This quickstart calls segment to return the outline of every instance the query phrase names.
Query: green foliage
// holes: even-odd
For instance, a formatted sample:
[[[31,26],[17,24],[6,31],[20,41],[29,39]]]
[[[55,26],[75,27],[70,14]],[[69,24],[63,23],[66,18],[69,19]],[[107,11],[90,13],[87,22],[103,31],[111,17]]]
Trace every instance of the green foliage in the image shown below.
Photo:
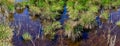
[[[30,6],[30,11],[32,11],[32,13],[36,13],[37,14],[41,12],[40,10],[41,9],[35,6]]]
[[[64,24],[65,28],[64,26],[65,30],[65,34],[66,34],[71,37],[76,36],[74,35],[78,34],[79,31],[82,31],[77,29],[82,29],[83,27],[81,26],[85,26],[87,25],[89,26],[93,24],[95,20],[95,16],[97,12],[98,13],[99,8],[100,10],[100,5],[104,6],[103,7],[103,8],[108,9],[112,6],[118,7],[120,5],[119,1],[120,3],[120,0],[67,0],[65,3],[65,0],[27,0],[29,1],[25,1],[18,3],[22,6],[19,6],[25,8],[25,5],[28,5],[30,9],[31,15],[32,13],[35,14],[41,14],[41,16],[45,19],[50,19],[45,21],[46,23],[43,24],[44,34],[47,35],[47,34],[51,35],[52,39],[55,34],[55,29],[61,28],[60,22],[59,22],[54,19],[60,15],[62,14],[59,12],[63,11],[63,6],[66,4],[67,9],[68,13],[70,19],[65,23],[67,24]],[[15,10],[14,6],[14,2],[10,3],[12,2],[9,0],[0,0],[0,3],[2,6],[3,4],[6,9],[6,6],[9,11],[13,11]],[[102,14],[101,13],[101,17],[107,20],[109,15],[109,12],[105,10],[104,10]],[[29,40],[31,39],[31,35],[28,33],[24,33],[26,34],[23,34],[24,39],[29,39]],[[79,24],[81,25],[75,26],[78,24]],[[76,22],[75,21],[72,20],[76,20]],[[4,35],[7,36],[7,34]],[[53,21],[48,21],[51,20]],[[115,23],[118,24],[120,23]],[[76,23],[78,23],[76,24],[74,23]]]
[[[22,36],[24,40],[32,40],[32,36],[27,32],[25,32]]]
[[[120,2],[119,4],[120,0],[112,0],[111,3],[111,5],[116,7],[119,6],[120,6]]]
[[[0,46],[12,46],[11,40],[13,35],[12,31],[14,31],[7,25],[0,24]]]
[[[115,23],[117,24],[116,25],[120,26],[120,21],[119,21]]]
[[[76,25],[73,29],[74,31],[72,33],[72,40],[75,41],[77,37],[78,39],[81,35],[82,34],[81,31],[83,31],[83,26],[81,25]]]
[[[41,8],[44,7],[45,3],[43,0],[40,0],[36,2],[37,6]]]
[[[78,15],[79,11],[75,10],[71,10],[68,14],[70,14],[69,17],[73,20],[74,20],[80,17],[79,13]]]
[[[70,24],[66,24],[64,28],[65,28],[65,31],[71,31],[72,29],[72,28]]]
[[[109,12],[108,11],[104,11],[101,15],[101,17],[107,20],[109,17]]]
[[[33,6],[36,7],[38,9],[34,10],[34,8],[33,7],[30,7],[31,11],[33,12],[36,13],[36,12],[41,13],[42,16],[46,17],[46,18],[54,20],[59,15],[61,15],[59,14],[59,11],[62,11],[63,10],[64,3],[65,3],[64,0],[38,0],[36,1],[36,5]],[[34,12],[35,10],[36,12]],[[31,6],[31,5],[30,6]],[[33,10],[32,9],[33,9]],[[39,12],[40,11],[40,12]]]
[[[15,7],[14,9],[14,0],[1,0],[0,3],[3,7],[4,5],[4,8],[8,9],[10,11],[14,11]]]
[[[74,34],[76,34],[80,31],[83,31],[83,26],[82,25],[78,25],[74,27]]]
[[[75,21],[68,20],[65,24],[64,27],[65,31],[65,35],[69,37],[68,38],[72,39],[73,41],[77,40],[75,39],[81,36],[81,31],[83,31],[83,26],[78,23]]]
[[[65,31],[65,35],[69,37],[67,38],[71,38],[72,33],[71,35],[72,31],[73,33],[73,25],[72,27],[73,21],[69,20],[67,21],[66,22],[64,26]]]
[[[0,46],[14,46],[10,43],[12,42],[3,41],[0,41]]]
[[[53,22],[52,27],[53,28],[57,29],[55,28],[61,28],[60,22],[56,21],[58,22]]]
[[[5,40],[11,38],[13,34],[12,35],[12,30],[9,26],[0,24],[0,40]]]
[[[42,26],[44,26],[43,31],[44,29],[44,35],[49,35],[51,40],[52,38],[53,40],[55,33],[55,29],[57,29],[61,28],[60,22],[56,21],[56,22],[49,23],[45,25]]]
[[[103,8],[107,8],[106,9],[110,7],[110,2],[112,1],[108,0],[101,0],[101,4],[105,7]]]
[[[14,4],[10,4],[9,3],[8,8],[10,11],[14,11],[15,9]]]
[[[90,12],[97,13],[99,9],[99,7],[94,5],[90,7],[89,10]]]
[[[89,25],[94,21],[95,21],[95,15],[93,13],[89,12],[85,13],[84,13],[81,15],[80,22],[82,26]]]

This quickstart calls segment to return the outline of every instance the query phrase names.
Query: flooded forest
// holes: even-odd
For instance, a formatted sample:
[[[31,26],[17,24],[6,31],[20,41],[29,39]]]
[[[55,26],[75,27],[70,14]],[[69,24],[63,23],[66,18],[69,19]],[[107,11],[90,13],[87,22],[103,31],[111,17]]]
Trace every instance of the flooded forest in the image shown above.
[[[0,46],[120,46],[120,0],[0,0]]]

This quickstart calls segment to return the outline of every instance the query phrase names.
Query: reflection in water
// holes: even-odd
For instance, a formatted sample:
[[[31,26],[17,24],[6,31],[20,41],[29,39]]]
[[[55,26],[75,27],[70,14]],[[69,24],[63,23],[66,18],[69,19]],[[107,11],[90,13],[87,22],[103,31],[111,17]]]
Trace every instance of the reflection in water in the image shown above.
[[[96,21],[98,26],[101,26],[102,24],[101,20],[100,22],[100,17],[98,16],[96,16]]]
[[[67,9],[65,5],[63,13],[61,16],[60,22],[62,26],[63,25],[65,20],[67,20],[69,18],[67,14]]]
[[[41,35],[42,35],[42,30],[41,29],[42,27],[40,23],[40,20],[38,19],[34,21],[32,21],[29,17],[29,12],[27,8],[25,8],[24,12],[20,14],[16,13],[14,15],[14,20],[15,21],[11,22],[11,27],[12,27],[16,28],[14,30],[13,42],[15,43],[12,43],[16,46],[26,46],[23,44],[23,40],[22,35],[24,32],[29,32],[32,36],[33,40],[37,37]],[[29,41],[28,43],[30,43]],[[18,43],[19,43],[19,44],[18,45]]]
[[[14,34],[13,39],[13,44],[16,46],[31,46],[31,42],[24,42],[24,38],[23,40],[22,35],[24,32],[29,32],[32,36],[33,41],[35,42],[39,42],[38,41],[41,43],[38,44],[42,44],[39,40],[37,41],[36,40],[37,37],[41,37],[43,33],[42,31],[42,27],[39,19],[35,19],[34,21],[29,18],[30,17],[29,13],[28,8],[25,8],[23,12],[24,13],[16,13],[18,12],[14,13],[14,21],[10,22],[12,24],[9,26],[14,27],[14,32],[13,30]],[[64,9],[63,15],[62,15],[60,20],[61,24],[64,24],[64,21],[69,17],[66,15],[67,11],[66,6]],[[60,37],[59,35],[56,35],[54,40],[52,41],[51,42],[55,43],[53,44],[57,44],[60,42],[58,41]],[[50,43],[49,39],[48,41],[44,40],[46,41],[42,40],[44,44],[48,45],[52,44]],[[61,31],[62,31],[62,30],[61,29]],[[18,43],[19,43],[19,44],[18,45]],[[43,45],[41,45],[41,46],[42,46]]]
[[[39,37],[37,36],[41,37],[43,33],[42,28],[41,30],[42,26],[39,19],[37,19],[33,21],[29,18],[29,13],[28,8],[25,8],[23,12],[23,13],[20,14],[16,13],[14,15],[14,21],[10,23],[12,24],[10,26],[15,28],[13,32],[14,32],[14,35],[12,41],[13,39],[13,44],[16,46],[32,46],[32,43],[29,41],[24,41],[23,37],[22,39],[22,35],[24,32],[28,32],[32,35],[33,43],[34,41],[37,45],[35,46],[39,45],[37,46],[52,46],[52,43],[55,44],[59,43],[58,40],[60,36],[59,35],[55,35],[55,40],[54,38],[51,44],[51,41],[47,40],[41,40],[41,38],[38,40],[36,40],[36,37]],[[112,21],[113,21],[114,25],[116,21],[117,22],[119,20],[120,16],[120,11],[116,12],[114,12],[110,13],[110,15],[109,20]],[[62,26],[63,25],[65,20],[66,20],[70,17],[67,16],[67,9],[65,5],[63,13],[61,16],[60,22]],[[82,32],[82,37],[84,40],[88,40],[89,42],[88,36],[88,32]],[[98,24],[99,27],[101,24],[99,16],[96,17],[96,21]],[[116,29],[113,31],[117,32],[119,32],[115,34],[117,34],[120,32],[120,31],[119,31]],[[107,28],[109,27],[104,27],[109,25],[104,25],[103,27]],[[70,41],[69,44],[72,44]],[[18,0],[19,2],[21,1],[19,0]],[[59,30],[62,31],[64,30]],[[96,39],[91,39],[94,40]],[[97,38],[99,38],[98,36]]]

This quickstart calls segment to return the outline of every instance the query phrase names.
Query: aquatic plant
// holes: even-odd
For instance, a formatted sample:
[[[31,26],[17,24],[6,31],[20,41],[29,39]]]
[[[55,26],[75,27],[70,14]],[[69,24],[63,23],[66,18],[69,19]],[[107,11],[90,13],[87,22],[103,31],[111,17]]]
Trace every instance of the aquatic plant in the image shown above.
[[[112,6],[117,6],[115,7],[120,6],[120,3],[117,2],[120,2],[120,0],[112,0],[111,3]]]
[[[101,0],[101,4],[103,5],[105,9],[110,8],[110,2],[112,1],[108,0]]]
[[[72,26],[70,22],[71,21],[67,21],[66,23],[65,21],[65,26],[64,27],[65,31],[65,35],[68,36],[69,39],[71,37],[72,29],[73,31]]]
[[[13,29],[12,29],[7,25],[0,24],[0,46],[12,46],[11,40],[13,35],[13,31],[12,33]]]
[[[67,1],[66,5],[68,12],[70,18],[74,20],[78,17],[78,12],[79,14],[78,8],[79,8],[81,7],[77,7],[77,11],[76,9],[74,9],[75,2],[73,1]],[[76,3],[76,5],[77,5],[77,4]],[[76,8],[76,7],[75,6],[75,8]]]
[[[109,11],[103,11],[103,12],[100,17],[107,20],[109,17]]]
[[[11,42],[9,41],[0,41],[0,46],[13,46]]]
[[[89,12],[97,13],[99,9],[99,6],[96,6],[95,5],[91,6],[88,10],[89,10]]]
[[[14,20],[14,18],[13,13],[9,13],[9,15],[7,17],[7,21],[10,22]]]
[[[117,24],[116,25],[120,26],[120,21],[119,21],[115,23]]]
[[[33,46],[35,46],[35,44],[32,39],[32,36],[27,32],[25,32],[22,36],[24,40],[27,40],[25,41],[30,40],[32,42]]]
[[[73,40],[74,41],[81,36],[81,31],[83,31],[82,28],[83,30],[83,26],[79,25],[80,24],[74,21],[68,20],[65,22],[64,28],[65,30],[65,36],[69,37],[68,38]],[[73,25],[73,23],[74,23],[74,24]]]
[[[52,40],[56,32],[55,31],[55,30],[60,28],[63,26],[61,26],[60,22],[59,22],[54,19],[61,15],[60,11],[61,12],[62,12],[65,5],[67,8],[68,14],[70,18],[68,21],[65,21],[65,24],[62,25],[66,27],[63,27],[65,30],[65,34],[69,37],[73,37],[71,38],[75,39],[77,35],[78,37],[80,33],[81,35],[82,28],[91,28],[92,25],[94,28],[95,24],[95,21],[96,13],[100,13],[97,11],[101,10],[100,5],[102,5],[104,9],[106,9],[108,10],[104,10],[103,13],[102,12],[100,16],[102,16],[100,17],[107,20],[109,15],[109,11],[106,11],[109,10],[112,6],[117,7],[120,5],[120,0],[30,0],[17,3],[16,3],[12,0],[0,0],[0,4],[4,7],[2,8],[6,8],[8,10],[2,10],[5,11],[13,11],[13,13],[15,9],[17,13],[17,11],[23,11],[26,5],[30,7],[29,8],[30,14],[34,15],[37,14],[41,17],[39,18],[43,18],[42,23],[45,19],[45,21],[43,25],[44,35],[51,35],[51,38]],[[24,39],[29,39],[30,41],[31,37],[29,34],[28,34],[26,33],[23,35]],[[16,10],[15,7],[16,4],[18,4],[20,9]],[[115,23],[118,25],[119,25],[119,23]],[[81,24],[79,25],[77,27],[77,24]],[[18,12],[21,13],[23,12]],[[28,35],[27,37],[25,36]]]
[[[63,10],[64,2],[63,0],[58,0],[60,1],[55,0],[57,1],[46,1],[45,4],[46,2],[45,6],[42,7],[44,7],[43,10],[45,10],[41,13],[44,13],[42,15],[46,16],[52,20],[53,20],[58,16],[61,14],[58,12]],[[49,4],[49,2],[50,2],[50,3]]]
[[[85,15],[85,13],[81,15],[80,22],[81,25],[87,27],[85,28],[89,28],[90,25],[95,24],[94,20],[95,22],[95,15],[93,13],[89,12],[88,11]]]
[[[44,35],[49,35],[50,39],[53,39],[56,32],[54,31],[57,29],[61,28],[62,26],[61,27],[60,22],[56,21],[57,22],[52,22],[51,24],[50,22],[47,24],[42,26],[45,27],[43,29],[44,31]]]
[[[9,11],[10,11],[14,12],[15,8],[14,7],[14,0],[1,0],[0,3],[3,7],[4,5],[4,9],[5,8]]]
[[[0,30],[1,34],[0,32],[0,38],[1,40],[8,39],[8,37],[12,36],[12,30],[9,26],[3,25],[0,24]]]
[[[24,40],[32,40],[32,36],[27,32],[25,32],[22,36]]]
[[[38,14],[40,14],[45,17],[47,16],[47,18],[54,20],[56,16],[60,15],[59,12],[60,11],[64,10],[63,9],[64,4],[64,0],[60,0],[56,1],[56,0],[55,1],[41,0],[35,0],[37,1],[31,0],[26,1],[20,3],[24,8],[27,4],[29,7],[30,11],[33,15]],[[59,3],[56,3],[57,2]]]
[[[77,25],[72,29],[74,30],[72,34],[72,40],[75,41],[78,39],[80,39],[82,35],[82,31],[84,31],[83,28],[83,26],[81,25]]]
[[[33,11],[30,13],[37,14],[41,13],[40,8],[39,8],[35,6],[28,6],[30,7],[30,11]]]

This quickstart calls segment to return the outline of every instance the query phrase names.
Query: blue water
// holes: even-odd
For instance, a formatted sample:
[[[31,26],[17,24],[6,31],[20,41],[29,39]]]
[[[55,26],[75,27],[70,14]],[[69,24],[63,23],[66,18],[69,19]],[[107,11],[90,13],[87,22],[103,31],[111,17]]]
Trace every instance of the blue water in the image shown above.
[[[120,10],[119,10],[115,12],[111,12],[110,14],[109,21],[110,21],[114,24],[118,21],[120,20]]]
[[[15,0],[16,4],[18,2],[28,1],[29,0]]]
[[[63,25],[65,21],[69,18],[67,14],[67,10],[66,5],[63,10],[63,14],[59,17],[62,18],[58,21],[62,24],[60,25]],[[58,44],[59,42],[58,41],[60,37],[57,33],[54,37],[53,42],[53,44]],[[63,31],[62,29],[61,31]]]
[[[14,21],[10,22],[10,26],[13,27],[15,27],[13,33],[14,31],[13,42],[15,43],[12,43],[16,46],[26,46],[23,42],[24,40],[22,36],[22,34],[26,33],[24,32],[29,32],[31,35],[33,40],[35,40],[35,39],[39,34],[40,38],[43,34],[42,26],[39,19],[35,20],[34,21],[30,19],[29,11],[28,8],[25,8],[23,12],[24,13],[18,14],[19,13],[14,13]],[[63,25],[66,19],[67,20],[68,19],[67,12],[66,6],[65,8],[64,6],[64,10],[62,15],[61,16],[60,22],[62,26]],[[59,42],[57,41],[59,37],[58,35],[55,35],[55,38],[53,39],[53,43],[56,44]],[[28,44],[31,44],[29,41]],[[48,43],[47,43],[45,44],[50,44]],[[19,43],[19,44],[18,45],[18,43]]]
[[[98,26],[101,26],[102,24],[101,20],[100,22],[100,17],[98,16],[96,16],[96,22]]]
[[[65,20],[66,20],[70,17],[67,15],[67,9],[65,5],[63,12],[63,14],[61,16],[60,22],[62,26],[64,24]]]
[[[13,41],[15,43],[12,43],[16,46],[28,46],[30,45],[26,45],[29,44],[31,45],[29,46],[32,46],[31,42],[29,42],[26,44],[27,43],[22,42],[25,40],[22,38],[22,34],[26,32],[29,32],[32,36],[32,37],[34,41],[36,37],[39,36],[41,37],[43,34],[42,26],[39,19],[35,20],[34,21],[29,18],[30,17],[28,9],[27,8],[22,12],[24,13],[18,14],[19,13],[14,13],[14,21],[10,23],[12,24],[9,26],[14,26],[15,28],[13,32],[14,32]],[[114,25],[118,20],[119,22],[120,18],[120,9],[119,11],[113,12],[110,13],[109,20],[107,21],[112,21]],[[69,17],[67,14],[67,9],[65,5],[63,12],[62,16],[61,14],[61,19],[59,20],[62,26],[64,23]],[[88,39],[88,32],[83,32],[82,35],[82,37],[84,40]],[[55,44],[59,42],[57,41],[59,37],[59,35],[55,35],[55,39],[53,39],[52,43],[53,41],[53,44]],[[102,21],[101,23],[99,16],[96,17],[96,21],[98,25],[98,26],[102,25]],[[22,0],[16,0],[16,2],[22,2]],[[49,42],[48,42],[46,46],[51,46],[48,44],[52,42]],[[20,31],[19,33],[18,35],[18,31]],[[21,25],[21,29],[20,27]]]
[[[88,38],[88,32],[82,32],[82,38],[83,40],[87,40]]]
[[[31,35],[33,39],[34,40],[37,36],[41,36],[43,34],[42,27],[42,26],[39,19],[35,20],[34,21],[30,19],[28,8],[25,8],[24,12],[20,14],[16,13],[14,13],[14,21],[12,22],[10,22],[10,26],[13,27],[15,27],[14,31],[12,32],[14,32],[13,41],[14,43],[15,41],[14,45],[16,46],[20,46],[24,44],[22,44],[23,41],[22,34],[26,32],[29,32]],[[18,45],[19,42],[20,45]]]

